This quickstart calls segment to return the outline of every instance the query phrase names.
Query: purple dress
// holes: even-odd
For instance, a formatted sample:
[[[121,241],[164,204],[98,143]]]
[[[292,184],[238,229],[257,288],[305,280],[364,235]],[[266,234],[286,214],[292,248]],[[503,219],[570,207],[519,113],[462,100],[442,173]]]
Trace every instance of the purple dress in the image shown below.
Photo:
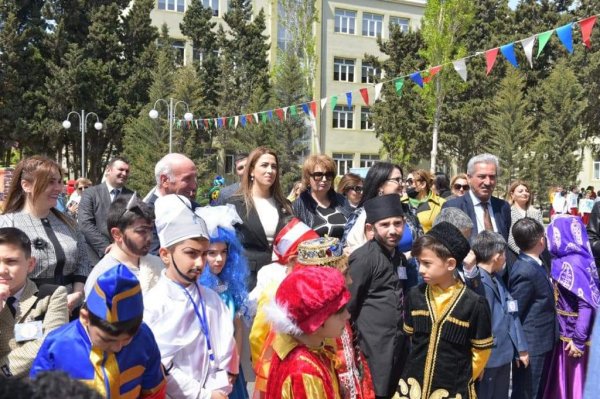
[[[548,244],[552,257],[552,267],[551,274],[554,286],[561,343],[555,347],[548,371],[548,377],[543,397],[557,399],[582,399],[583,395],[589,351],[589,343],[595,311],[600,304],[600,294],[598,276],[585,228],[579,218],[568,216],[556,218],[547,228]],[[566,347],[571,340],[579,350],[585,352],[581,358],[569,357]]]

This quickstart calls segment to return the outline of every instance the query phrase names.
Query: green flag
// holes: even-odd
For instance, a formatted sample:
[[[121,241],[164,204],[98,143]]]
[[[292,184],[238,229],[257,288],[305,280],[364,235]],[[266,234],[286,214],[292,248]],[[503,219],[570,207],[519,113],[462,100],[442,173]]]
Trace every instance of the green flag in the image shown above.
[[[338,97],[336,96],[332,96],[330,102],[332,111],[333,109],[334,111],[337,104],[338,100]]]
[[[297,110],[296,105],[292,105],[291,107],[290,105],[290,115],[293,116],[297,116]]]
[[[546,45],[554,32],[554,30],[552,30],[539,34],[538,37],[538,52],[536,58],[538,58]]]
[[[261,120],[265,125],[267,121],[267,112],[262,112],[260,113],[261,119]]]
[[[401,96],[402,95],[402,91],[404,84],[404,79],[402,78],[395,80],[395,88],[397,95]]]

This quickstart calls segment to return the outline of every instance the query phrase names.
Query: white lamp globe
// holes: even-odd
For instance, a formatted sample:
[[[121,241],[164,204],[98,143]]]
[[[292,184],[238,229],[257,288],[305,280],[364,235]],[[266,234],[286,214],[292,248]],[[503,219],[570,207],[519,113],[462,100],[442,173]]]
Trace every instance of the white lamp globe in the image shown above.
[[[149,117],[153,119],[157,119],[159,114],[157,110],[155,109],[151,109],[153,110],[149,111]]]
[[[99,121],[94,124],[94,128],[98,131],[99,131],[103,128],[103,124]]]
[[[68,120],[64,120],[62,123],[63,128],[66,129],[70,129],[71,126],[71,122]]]
[[[184,119],[189,122],[190,121],[193,119],[193,114],[189,112],[188,112],[184,114]]]

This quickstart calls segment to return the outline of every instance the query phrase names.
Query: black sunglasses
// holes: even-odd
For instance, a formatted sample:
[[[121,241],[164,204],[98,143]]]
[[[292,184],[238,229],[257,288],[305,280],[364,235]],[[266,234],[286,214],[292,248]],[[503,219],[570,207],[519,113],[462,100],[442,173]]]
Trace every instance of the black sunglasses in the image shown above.
[[[407,180],[406,178],[406,183],[410,185],[414,184],[413,183],[413,179],[412,178],[408,178]]]
[[[348,189],[346,190],[352,190],[359,194],[362,193],[363,189],[363,187],[361,186],[351,186],[346,188]]]
[[[81,186],[83,187],[78,187],[77,190],[81,191],[81,190],[89,188],[89,186]]]
[[[315,172],[310,175],[313,179],[317,180],[322,180],[324,176],[326,179],[327,180],[333,180],[333,179],[335,176],[336,175],[332,172],[325,172],[327,173],[321,172]]]
[[[453,188],[458,191],[462,189],[463,191],[467,191],[471,188],[469,187],[471,186],[467,185],[454,184]]]

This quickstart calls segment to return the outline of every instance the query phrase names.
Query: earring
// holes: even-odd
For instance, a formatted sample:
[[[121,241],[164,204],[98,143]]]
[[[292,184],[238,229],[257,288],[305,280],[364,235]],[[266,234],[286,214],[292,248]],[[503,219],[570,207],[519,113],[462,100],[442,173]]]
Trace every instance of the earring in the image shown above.
[[[250,177],[250,181],[254,181],[254,175],[251,175]]]
[[[379,191],[378,194],[378,196],[382,196],[383,195],[383,191]]]

